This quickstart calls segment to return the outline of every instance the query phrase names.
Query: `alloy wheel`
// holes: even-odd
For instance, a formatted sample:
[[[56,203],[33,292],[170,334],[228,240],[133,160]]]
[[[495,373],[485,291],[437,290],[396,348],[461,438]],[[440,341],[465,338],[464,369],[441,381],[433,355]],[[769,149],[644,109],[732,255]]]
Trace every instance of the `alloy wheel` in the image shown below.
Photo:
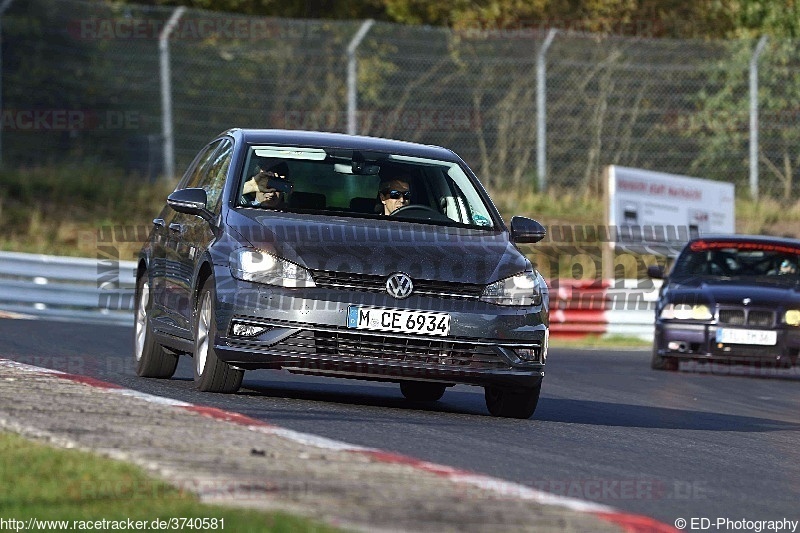
[[[211,316],[211,294],[206,292],[201,303],[198,315],[197,337],[195,355],[196,360],[195,362],[198,375],[202,376],[206,365],[210,340],[209,336]]]
[[[141,360],[143,354],[145,337],[147,326],[147,307],[149,304],[149,284],[145,281],[141,288],[136,316],[135,329],[135,357],[137,361]]]

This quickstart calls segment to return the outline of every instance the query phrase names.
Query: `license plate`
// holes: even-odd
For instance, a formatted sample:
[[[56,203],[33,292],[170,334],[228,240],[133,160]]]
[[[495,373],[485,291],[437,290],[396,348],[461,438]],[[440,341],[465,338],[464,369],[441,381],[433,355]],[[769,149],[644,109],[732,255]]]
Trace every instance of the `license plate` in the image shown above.
[[[726,344],[768,345],[775,345],[777,342],[777,332],[773,331],[755,330],[741,329],[721,328],[716,330],[716,342]]]
[[[444,336],[449,335],[450,329],[450,315],[446,313],[378,308],[358,306],[348,306],[347,328],[383,331]]]

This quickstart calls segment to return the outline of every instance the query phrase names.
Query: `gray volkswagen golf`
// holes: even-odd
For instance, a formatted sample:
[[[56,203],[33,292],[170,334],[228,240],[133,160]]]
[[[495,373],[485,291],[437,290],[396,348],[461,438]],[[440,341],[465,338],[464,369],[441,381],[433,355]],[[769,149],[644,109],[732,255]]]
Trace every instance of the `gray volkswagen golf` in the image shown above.
[[[484,386],[487,409],[494,416],[528,418],[536,411],[548,349],[548,290],[543,278],[515,244],[539,242],[546,234],[542,224],[527,218],[513,216],[507,228],[476,176],[456,154],[444,148],[391,140],[317,132],[233,129],[222,133],[199,152],[153,224],[152,231],[139,256],[137,271],[134,355],[139,377],[171,378],[180,355],[192,355],[196,387],[202,391],[233,393],[240,388],[245,369],[283,369],[294,373],[395,382],[410,401],[437,401],[452,384]]]

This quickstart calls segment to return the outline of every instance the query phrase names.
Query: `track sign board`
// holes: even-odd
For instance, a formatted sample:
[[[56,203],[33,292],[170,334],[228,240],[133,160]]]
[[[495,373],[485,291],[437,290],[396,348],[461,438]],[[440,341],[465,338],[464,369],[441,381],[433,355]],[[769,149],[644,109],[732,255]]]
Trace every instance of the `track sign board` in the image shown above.
[[[722,182],[612,165],[607,168],[607,195],[608,225],[616,230],[615,246],[635,251],[660,249],[667,255],[694,236],[715,233],[735,234],[735,189],[733,184]]]

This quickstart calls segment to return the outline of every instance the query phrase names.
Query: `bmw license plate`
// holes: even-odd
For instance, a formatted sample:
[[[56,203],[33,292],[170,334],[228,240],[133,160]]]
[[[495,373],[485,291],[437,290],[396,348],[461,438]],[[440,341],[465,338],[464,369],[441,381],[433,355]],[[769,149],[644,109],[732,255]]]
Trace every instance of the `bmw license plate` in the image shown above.
[[[347,328],[383,331],[444,336],[449,335],[450,327],[450,315],[446,313],[366,307],[362,306],[348,306]]]
[[[777,332],[773,331],[741,329],[721,328],[716,330],[716,342],[726,344],[768,345],[776,345],[777,341]]]

